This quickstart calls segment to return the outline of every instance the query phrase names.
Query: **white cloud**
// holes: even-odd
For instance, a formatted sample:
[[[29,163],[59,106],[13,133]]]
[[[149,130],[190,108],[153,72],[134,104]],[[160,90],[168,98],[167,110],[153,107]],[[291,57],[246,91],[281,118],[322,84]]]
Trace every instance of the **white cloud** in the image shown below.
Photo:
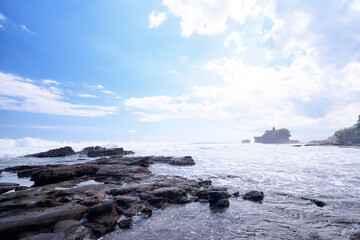
[[[46,85],[49,85],[54,84],[59,85],[60,83],[54,80],[44,79],[46,80],[42,80],[42,83]]]
[[[188,59],[188,56],[180,56],[179,59],[181,64],[186,64]]]
[[[106,94],[113,95],[117,95],[115,93],[109,90],[101,90],[101,92]]]
[[[81,126],[59,126],[41,125],[16,125],[2,124],[4,125],[0,125],[2,127],[23,128],[27,128],[44,129],[68,129],[73,130],[71,129],[80,130],[102,130],[102,128],[91,127]]]
[[[360,96],[360,87],[358,83],[360,78],[360,63],[353,62],[340,69],[333,66],[320,66],[315,60],[308,56],[298,57],[289,67],[274,68],[246,65],[241,59],[233,58],[224,58],[208,62],[205,68],[218,74],[226,84],[222,87],[195,86],[191,92],[178,97],[160,96],[137,98],[130,98],[125,101],[127,108],[139,116],[139,121],[161,121],[173,118],[212,119],[233,119],[246,126],[250,129],[255,129],[259,126],[273,126],[299,127],[337,128],[352,125],[360,111],[360,104],[354,95]],[[321,106],[316,106],[316,98],[321,98],[330,105],[328,109],[322,111]],[[306,106],[306,113],[300,110]],[[319,114],[319,110],[324,112]]]
[[[262,39],[262,41],[266,41],[270,39],[274,40],[276,45],[275,50],[280,53],[286,57],[288,57],[294,54],[297,55],[302,55],[304,51],[309,52],[314,48],[313,44],[317,38],[315,34],[307,30],[312,21],[312,17],[310,13],[299,11],[298,10],[290,11],[285,14],[281,14],[281,18],[271,2],[264,11],[267,16],[273,21],[273,25],[271,29],[264,32]]]
[[[139,116],[139,121],[146,122],[156,122],[168,119],[170,117],[166,114],[152,114],[141,112],[135,112],[133,113]]]
[[[100,85],[86,85],[86,87],[92,90],[103,89],[105,88],[103,86],[99,84]]]
[[[243,38],[245,33],[243,32],[241,33],[236,31],[232,31],[230,35],[224,40],[224,45],[226,46],[230,46],[233,42],[236,46],[236,52],[238,53],[245,50],[246,48],[243,43]]]
[[[45,87],[36,85],[33,80],[25,79],[11,74],[1,73],[0,71],[0,83],[2,87],[0,89],[0,109],[41,113],[60,115],[79,116],[93,117],[96,116],[103,116],[116,113],[118,109],[114,106],[104,107],[105,106],[88,105],[74,104],[63,101],[62,90],[54,87]]]
[[[149,16],[149,27],[150,29],[155,28],[157,28],[162,22],[166,20],[167,16],[166,18],[166,13],[162,12],[156,15],[155,10],[151,12]]]
[[[3,25],[0,24],[0,29],[4,29]]]
[[[96,98],[97,96],[96,95],[86,94],[77,94],[77,96],[84,98]]]
[[[135,130],[128,130],[128,132],[133,133],[137,133],[139,131]]]
[[[25,25],[21,25],[21,29],[26,32],[30,34],[36,34],[36,32],[34,32],[28,29],[29,28]]]
[[[196,1],[188,0],[164,0],[163,3],[168,9],[170,13],[177,17],[182,18],[180,23],[182,30],[181,36],[188,37],[195,33],[206,35],[213,35],[218,34],[226,30],[228,26],[226,21],[232,20],[240,24],[244,24],[247,18],[256,17],[261,10],[261,6],[257,4],[257,0],[224,0],[220,1],[212,0],[200,0]]]
[[[174,70],[171,70],[170,73],[176,75],[181,75],[181,74]]]
[[[1,21],[5,21],[6,19],[6,18],[1,12],[0,15],[0,19]]]
[[[350,5],[350,9],[356,11],[360,12],[360,0],[354,0],[352,4]]]

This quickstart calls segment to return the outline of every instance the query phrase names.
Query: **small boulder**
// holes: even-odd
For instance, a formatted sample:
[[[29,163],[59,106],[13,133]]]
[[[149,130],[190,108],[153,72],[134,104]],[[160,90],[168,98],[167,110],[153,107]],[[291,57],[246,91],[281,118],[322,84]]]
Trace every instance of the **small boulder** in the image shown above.
[[[146,207],[142,209],[141,213],[142,217],[143,217],[147,218],[152,216],[152,212],[153,212],[152,208],[148,207]]]
[[[48,151],[27,155],[24,157],[35,157],[39,158],[50,157],[63,157],[75,154],[75,151],[69,146],[65,146],[67,147],[64,147],[56,149],[52,149]]]
[[[130,228],[133,223],[133,219],[131,218],[128,218],[121,220],[118,224],[119,227],[124,229],[125,228]]]
[[[223,199],[219,199],[216,203],[215,206],[219,208],[224,208],[229,207],[229,203],[230,204],[228,199],[224,198]]]
[[[308,198],[304,197],[303,197],[300,199],[307,200],[313,203],[318,207],[324,207],[326,204],[323,202],[319,200],[315,199]]]
[[[89,210],[87,216],[87,221],[85,222],[85,226],[91,229],[91,230],[95,236],[99,236],[114,230],[116,226],[117,220],[118,218],[116,201],[107,201],[102,203],[101,203],[89,208]]]
[[[243,195],[243,199],[245,200],[249,200],[250,201],[262,203],[262,202],[264,198],[264,194],[263,192],[255,191],[251,191]]]
[[[155,190],[151,193],[156,197],[159,197],[164,199],[166,202],[171,203],[187,203],[189,202],[186,191],[184,189],[173,187],[163,187]]]

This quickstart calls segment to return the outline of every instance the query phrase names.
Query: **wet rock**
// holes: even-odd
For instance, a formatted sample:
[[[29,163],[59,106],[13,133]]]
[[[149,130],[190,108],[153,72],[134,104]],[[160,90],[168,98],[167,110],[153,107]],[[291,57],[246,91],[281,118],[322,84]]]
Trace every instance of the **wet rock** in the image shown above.
[[[84,216],[87,211],[87,207],[79,205],[69,204],[65,204],[60,206],[56,207],[39,210],[34,210],[25,212],[21,214],[10,216],[0,218],[0,235],[4,239],[15,239],[27,236],[29,234],[36,234],[36,232],[50,232],[56,223],[62,220],[74,219],[79,220]]]
[[[359,232],[352,234],[349,239],[350,240],[360,240],[360,232]]]
[[[191,156],[187,156],[183,157],[176,157],[178,158],[172,157],[154,157],[153,160],[156,163],[163,163],[171,165],[184,166],[196,165],[195,164],[195,162]]]
[[[136,197],[125,195],[121,195],[123,196],[118,196],[113,199],[117,202],[117,206],[122,207],[120,208],[126,209],[130,207],[134,204],[139,202],[139,199]]]
[[[116,206],[116,201],[108,201],[104,202],[89,208],[89,210],[86,223],[84,225],[90,229],[95,236],[99,236],[114,230],[116,226],[119,217],[116,210],[117,204]]]
[[[19,239],[21,240],[80,240],[84,239],[85,235],[81,233],[72,234],[54,233],[43,233],[23,238]]]
[[[127,216],[134,216],[143,208],[143,204],[137,197],[122,195],[124,196],[118,196],[113,199],[116,201],[119,208],[122,209],[122,214],[126,215]]]
[[[19,186],[15,188],[15,191],[19,191],[30,190],[31,188],[32,187],[23,186]]]
[[[216,203],[215,206],[219,208],[224,208],[229,207],[229,203],[230,204],[228,199],[224,198],[221,198],[223,199],[219,199]]]
[[[208,200],[209,200],[209,191],[211,190],[201,190],[197,192],[196,195],[199,199]]]
[[[123,165],[119,164],[120,165],[99,165],[99,169],[97,170],[96,175],[97,179],[102,180],[106,179],[123,180],[121,181],[140,179],[147,175],[150,175],[151,173],[149,170],[143,167],[134,165],[134,166]]]
[[[101,202],[106,198],[105,188],[104,184],[93,184],[95,185],[90,185],[80,186],[82,187],[71,188],[67,190],[63,190],[62,193],[63,194],[61,199],[65,199],[66,198],[73,202],[90,207],[100,203]]]
[[[240,194],[239,192],[236,192],[232,194],[232,197],[237,198],[241,195]]]
[[[44,152],[42,152],[34,154],[27,155],[24,157],[35,157],[39,158],[50,157],[63,157],[75,154],[75,152],[71,147],[67,146],[65,147],[64,147],[56,149],[52,149],[48,151]]]
[[[210,188],[212,189],[201,190],[196,193],[198,200],[203,201],[209,201],[209,202],[211,206],[215,206],[221,208],[229,207],[229,203],[228,199],[230,196],[230,195],[225,188]]]
[[[81,228],[81,221],[75,220],[64,220],[56,223],[53,228],[53,232],[56,233],[61,233],[72,234],[74,233]]]
[[[121,220],[118,224],[119,227],[124,229],[126,228],[130,228],[133,223],[133,219],[131,218],[128,218]]]
[[[18,186],[20,185],[15,183],[10,183],[2,182],[0,184],[0,194],[7,192],[11,190],[13,190]]]
[[[43,169],[33,172],[30,180],[34,182],[34,186],[41,186],[49,184],[61,182],[67,180],[73,179],[76,177],[80,177],[86,175],[91,175],[95,174],[98,169],[98,168],[92,165],[76,165],[74,166],[65,166],[49,168]]]
[[[82,150],[81,153],[86,154],[87,154],[88,157],[95,157],[114,156],[121,156],[130,154],[134,154],[134,152],[130,151],[126,151],[122,148],[112,148],[108,149],[100,147],[101,146],[98,146],[94,147],[88,147]]]
[[[230,195],[227,191],[227,190],[222,189],[218,189],[214,188],[215,189],[211,189],[209,193],[209,201],[210,205],[216,205],[219,200],[222,199],[227,199],[231,196]]]
[[[134,193],[136,192],[136,188],[132,187],[121,187],[119,188],[114,188],[107,191],[107,195],[108,194],[115,196],[129,194]]]
[[[148,207],[146,207],[142,209],[141,212],[142,217],[143,217],[147,218],[152,216],[152,212],[153,212],[152,208]]]
[[[181,188],[171,187],[162,187],[164,188],[159,188],[153,191],[152,194],[153,195],[156,197],[164,199],[165,202],[172,203],[187,203],[189,202],[186,191],[185,190]]]
[[[35,188],[25,191],[16,191],[11,193],[0,195],[0,213],[10,213],[16,211],[23,210],[27,210],[40,207],[53,207],[61,204],[57,201],[56,194],[59,192],[51,188],[44,188],[42,189]]]
[[[243,195],[243,199],[245,200],[254,201],[252,202],[257,202],[261,203],[262,202],[264,198],[264,194],[263,192],[255,191],[251,191]]]
[[[198,181],[198,184],[202,187],[207,188],[211,186],[212,182],[211,180],[200,180],[202,181]]]
[[[303,197],[300,199],[307,200],[313,203],[317,206],[320,207],[324,207],[326,204],[323,202],[319,200],[315,199],[308,198],[304,197]]]

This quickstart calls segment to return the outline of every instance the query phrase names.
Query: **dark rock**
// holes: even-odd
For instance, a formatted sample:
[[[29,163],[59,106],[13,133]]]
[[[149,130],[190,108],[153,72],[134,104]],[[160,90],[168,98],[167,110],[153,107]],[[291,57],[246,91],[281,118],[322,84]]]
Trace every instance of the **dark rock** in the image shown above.
[[[0,194],[7,192],[11,190],[13,190],[18,186],[20,185],[15,183],[10,183],[2,182],[0,184]]]
[[[216,205],[217,202],[221,199],[227,199],[231,196],[230,195],[225,189],[225,191],[221,189],[211,189],[209,193],[209,203],[212,205]]]
[[[221,199],[220,199],[216,202],[215,206],[221,208],[229,207],[229,203],[230,204],[228,199],[224,198]]]
[[[0,218],[0,236],[4,239],[15,239],[27,236],[29,233],[34,234],[37,232],[50,232],[56,223],[62,220],[74,219],[79,220],[83,217],[87,210],[87,207],[79,205],[69,204],[66,204],[56,207],[39,210],[28,211],[22,214]]]
[[[136,197],[124,195],[120,196],[118,196],[113,199],[117,202],[117,204],[118,206],[124,209],[127,209],[131,207],[131,205],[139,202],[139,199]]]
[[[99,165],[99,168],[96,173],[97,179],[102,180],[106,179],[123,180],[123,181],[128,180],[140,179],[147,175],[150,175],[151,173],[149,170],[143,167],[134,165],[135,166],[131,166],[118,164],[119,165]]]
[[[183,157],[176,157],[178,158],[172,157],[154,157],[153,160],[156,163],[163,163],[167,164],[172,165],[184,166],[195,165],[195,162],[191,156],[187,156]]]
[[[206,200],[209,201],[210,205],[213,206],[221,208],[227,207],[229,206],[229,202],[228,199],[230,196],[230,195],[225,188],[210,188],[212,189],[201,190],[196,193],[198,200],[202,201]]]
[[[57,167],[42,169],[32,173],[31,181],[34,181],[34,186],[39,186],[60,182],[67,180],[72,179],[76,177],[80,177],[84,175],[90,175],[94,174],[98,170],[95,166],[91,165],[77,165],[73,166],[65,166]]]
[[[51,188],[44,188],[42,189],[35,188],[25,191],[16,191],[11,193],[0,195],[0,213],[3,212],[11,213],[12,212],[22,210],[29,210],[34,208],[45,207],[53,207],[61,204],[57,201],[56,194],[59,192]]]
[[[350,240],[360,240],[360,232],[359,232],[352,234],[349,239]]]
[[[232,197],[237,198],[240,196],[239,192],[236,192],[232,194]]]
[[[66,147],[55,149],[50,150],[45,152],[42,152],[34,154],[27,155],[24,157],[35,157],[39,158],[50,157],[62,157],[71,155],[75,154],[75,152],[71,147],[67,146]]]
[[[15,191],[22,191],[31,189],[31,187],[23,186],[19,186],[15,188]]]
[[[22,238],[19,240],[82,240],[85,236],[84,234],[80,233],[72,234],[54,233],[41,233],[39,234],[27,237]]]
[[[207,188],[211,186],[212,182],[211,180],[200,180],[202,181],[198,181],[198,184],[202,187]]]
[[[209,190],[201,190],[197,192],[196,195],[199,199],[209,200]]]
[[[133,219],[131,218],[128,218],[121,220],[118,224],[119,227],[124,229],[125,228],[130,228],[133,223]]]
[[[83,149],[80,153],[87,154],[88,157],[95,157],[114,156],[121,156],[130,154],[134,154],[134,152],[130,151],[126,151],[122,148],[112,148],[108,149],[100,147],[101,146],[97,146],[95,147],[88,147]]]
[[[116,226],[117,220],[119,217],[116,210],[117,204],[116,206],[116,201],[108,201],[104,202],[89,208],[89,211],[87,217],[87,221],[85,222],[85,226],[89,228],[93,233],[95,236],[99,236],[114,230]]]
[[[165,202],[172,203],[186,203],[190,202],[188,199],[187,194],[185,190],[181,188],[171,187],[162,187],[164,188],[159,188],[153,191],[152,194],[156,197],[161,198],[165,200]]]
[[[323,202],[316,199],[306,198],[307,197],[303,197],[300,199],[307,200],[313,203],[317,206],[320,207],[324,207],[326,204]]]
[[[74,233],[81,228],[82,224],[81,225],[81,221],[75,220],[64,220],[56,223],[53,228],[53,232],[56,233],[61,233],[72,234]]]
[[[141,215],[146,218],[150,217],[152,216],[152,212],[153,212],[152,208],[148,207],[146,207],[141,210]]]
[[[243,195],[243,199],[245,200],[254,201],[252,202],[257,202],[261,203],[263,201],[264,197],[264,193],[262,192],[255,191],[251,191]]]
[[[67,190],[66,190],[61,191],[66,195],[61,197],[65,198],[64,197],[68,198],[73,202],[90,207],[100,203],[101,202],[106,198],[105,188],[104,184],[97,184],[93,185],[86,185],[81,187],[71,188]]]

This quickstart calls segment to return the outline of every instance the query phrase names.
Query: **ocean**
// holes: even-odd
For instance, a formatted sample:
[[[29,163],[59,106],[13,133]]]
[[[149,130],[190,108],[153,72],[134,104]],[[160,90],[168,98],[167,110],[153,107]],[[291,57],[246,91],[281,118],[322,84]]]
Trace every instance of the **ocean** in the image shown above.
[[[162,164],[151,165],[150,169],[153,173],[161,175],[178,175],[193,179],[211,179],[214,186],[226,187],[231,194],[239,191],[240,195],[252,190],[262,191],[265,195],[263,203],[254,203],[238,198],[230,198],[230,207],[223,210],[211,209],[207,203],[196,202],[184,205],[178,205],[155,211],[150,219],[135,218],[135,223],[130,229],[124,230],[118,229],[102,239],[271,239],[347,239],[354,233],[360,231],[360,149],[325,146],[292,147],[291,145],[273,145],[230,143],[175,143],[143,142],[65,142],[28,138],[15,140],[11,139],[0,139],[0,169],[11,166],[55,163],[70,164],[93,160],[89,158],[80,160],[75,156],[60,158],[46,158],[42,159],[21,157],[24,155],[70,145],[76,151],[88,146],[121,147],[135,152],[137,156],[192,156],[196,163],[196,166],[173,166]],[[29,179],[17,179],[16,175],[2,172],[0,182],[18,181],[23,185],[31,185]],[[304,198],[320,200],[325,203],[325,207],[319,207]]]

